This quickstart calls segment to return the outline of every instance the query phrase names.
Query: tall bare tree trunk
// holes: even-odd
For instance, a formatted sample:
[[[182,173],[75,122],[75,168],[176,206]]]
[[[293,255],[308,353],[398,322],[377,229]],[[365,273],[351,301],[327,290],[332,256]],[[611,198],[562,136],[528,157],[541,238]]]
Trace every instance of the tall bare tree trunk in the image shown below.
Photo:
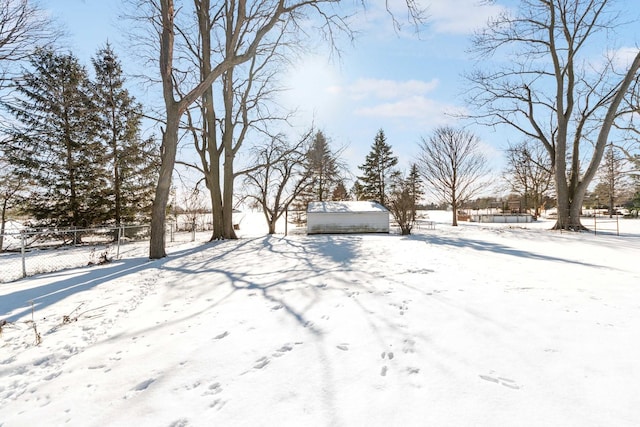
[[[212,208],[212,223],[213,229],[210,241],[224,239],[224,233],[222,209],[223,205],[221,189],[220,164],[220,153],[218,148],[216,128],[217,128],[213,97],[213,88],[210,84],[205,90],[202,98],[203,102],[203,118],[207,132],[203,135],[202,160],[206,185],[209,191]],[[211,30],[210,4],[209,0],[201,0],[197,5],[197,14],[199,29],[199,34],[202,45],[201,80],[211,73],[212,69],[211,60]]]
[[[457,216],[458,214],[458,210],[457,206],[458,202],[455,195],[455,189],[454,192],[452,199],[452,209],[453,215],[452,222],[452,226],[458,226]]]
[[[223,183],[223,201],[222,205],[223,211],[222,215],[223,221],[223,237],[226,239],[236,239],[237,237],[233,228],[232,220],[233,206],[234,168],[233,169],[235,155],[234,146],[234,134],[235,124],[232,116],[233,114],[234,89],[233,84],[233,68],[230,68],[224,76],[224,92],[223,96],[225,105],[225,110],[224,131],[222,136],[224,148]]]
[[[172,77],[174,40],[174,7],[173,0],[161,0],[161,20],[162,26],[160,48],[160,72],[162,79],[163,92],[166,114],[166,127],[163,132],[161,151],[161,162],[158,181],[156,188],[152,209],[149,259],[158,259],[166,256],[164,239],[165,233],[165,227],[166,211],[177,150],[179,125],[182,112],[174,98]]]
[[[167,105],[167,117],[166,128],[163,133],[161,152],[161,163],[158,181],[156,188],[155,196],[152,207],[150,250],[149,255],[150,259],[158,259],[166,256],[164,241],[165,230],[166,208],[168,201],[177,149],[178,131],[180,119],[180,113],[175,103],[171,106]]]

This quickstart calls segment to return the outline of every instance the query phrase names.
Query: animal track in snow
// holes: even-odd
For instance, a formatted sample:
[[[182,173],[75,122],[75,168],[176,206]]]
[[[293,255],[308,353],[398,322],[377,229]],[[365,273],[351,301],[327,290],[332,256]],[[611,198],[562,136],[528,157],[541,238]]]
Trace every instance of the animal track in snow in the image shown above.
[[[401,304],[393,303],[388,303],[393,307],[395,307],[399,309],[399,313],[400,315],[404,315],[407,310],[408,312],[408,303],[411,301],[407,300],[403,300]]]
[[[278,358],[289,352],[293,350],[294,347],[290,343],[286,343],[272,353],[272,357]],[[255,369],[262,369],[271,363],[271,359],[267,356],[263,356],[256,361],[253,367]],[[295,345],[299,345],[303,342],[296,342]]]
[[[338,345],[335,347],[343,351],[348,351],[349,349],[349,344],[347,343],[342,343]]]
[[[404,340],[402,349],[403,353],[415,353],[415,341],[412,339],[408,338]]]

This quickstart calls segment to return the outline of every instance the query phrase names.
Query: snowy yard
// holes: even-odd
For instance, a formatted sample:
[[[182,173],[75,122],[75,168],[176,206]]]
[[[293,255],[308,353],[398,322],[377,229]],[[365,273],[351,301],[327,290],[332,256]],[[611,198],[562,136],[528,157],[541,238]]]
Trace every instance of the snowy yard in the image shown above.
[[[432,214],[436,230],[417,229],[414,235],[266,235],[245,225],[239,240],[205,244],[196,242],[169,248],[169,258],[149,262],[145,255],[100,266],[67,270],[0,285],[0,320],[6,320],[0,339],[0,426],[51,425],[90,426],[576,426],[638,426],[640,419],[640,221],[620,220],[620,235],[551,232],[551,221],[523,225],[462,223],[457,229],[448,225],[449,215]],[[36,330],[43,342],[36,347]]]

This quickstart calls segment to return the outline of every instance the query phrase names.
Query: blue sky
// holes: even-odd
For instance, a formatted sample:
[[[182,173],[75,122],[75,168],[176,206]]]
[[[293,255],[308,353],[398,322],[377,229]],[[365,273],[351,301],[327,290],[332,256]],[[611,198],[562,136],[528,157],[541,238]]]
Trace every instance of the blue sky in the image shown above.
[[[467,52],[470,36],[474,29],[481,27],[489,17],[518,3],[512,0],[498,1],[492,5],[480,5],[481,0],[424,0],[429,7],[429,23],[417,38],[411,30],[395,32],[382,0],[368,0],[365,13],[361,13],[354,25],[361,33],[353,45],[346,41],[340,44],[343,53],[339,59],[330,60],[326,51],[320,49],[299,60],[294,69],[287,71],[286,80],[292,89],[282,101],[300,109],[296,123],[304,128],[312,121],[330,137],[334,147],[346,147],[343,156],[354,174],[359,173],[357,166],[363,162],[378,129],[383,128],[403,168],[407,168],[417,153],[417,144],[421,137],[428,137],[434,128],[443,124],[457,124],[447,113],[464,109],[464,81],[461,74],[473,67],[473,60]],[[49,9],[55,18],[65,25],[69,35],[67,46],[89,67],[91,55],[109,39],[124,63],[125,72],[131,70],[126,58],[127,41],[118,30],[118,14],[121,8],[121,0],[41,0],[42,6]],[[502,150],[508,141],[518,142],[518,137],[505,130],[474,126],[469,129],[481,138],[485,153],[496,170],[502,167]],[[621,34],[622,46],[632,47],[639,40],[637,26],[632,26]],[[619,0],[622,8],[626,5],[631,20],[638,19],[638,0]],[[405,0],[388,0],[392,8],[401,7]],[[404,12],[399,9],[398,17],[402,19]]]

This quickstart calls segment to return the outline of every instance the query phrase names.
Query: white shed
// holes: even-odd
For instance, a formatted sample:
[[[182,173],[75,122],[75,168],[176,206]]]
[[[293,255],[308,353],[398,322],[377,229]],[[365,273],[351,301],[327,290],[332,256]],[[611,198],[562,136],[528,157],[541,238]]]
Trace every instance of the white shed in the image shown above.
[[[389,233],[389,211],[379,203],[366,201],[347,201],[345,202],[313,202],[309,203],[307,211],[307,234],[358,233]]]

